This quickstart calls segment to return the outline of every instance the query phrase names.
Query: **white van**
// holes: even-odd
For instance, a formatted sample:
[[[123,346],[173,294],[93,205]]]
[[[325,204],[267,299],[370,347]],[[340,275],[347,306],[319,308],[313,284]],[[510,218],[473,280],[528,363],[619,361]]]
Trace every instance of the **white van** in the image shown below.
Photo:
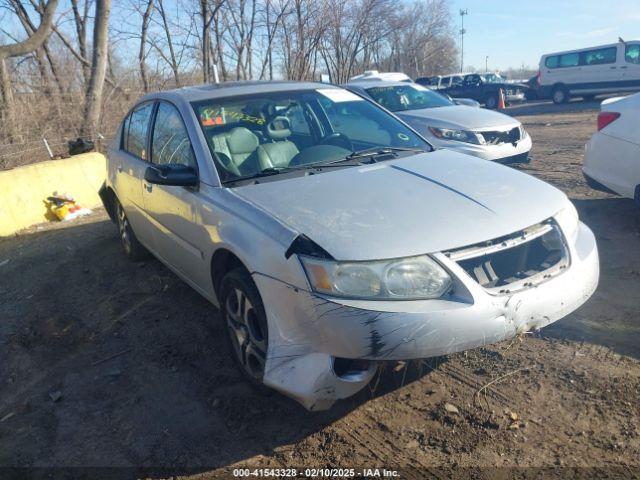
[[[565,103],[573,96],[580,96],[586,99],[591,99],[596,95],[602,94],[640,91],[640,40],[634,40],[582,49],[543,55],[540,62],[538,77],[538,93],[541,98],[552,98],[555,104]]]

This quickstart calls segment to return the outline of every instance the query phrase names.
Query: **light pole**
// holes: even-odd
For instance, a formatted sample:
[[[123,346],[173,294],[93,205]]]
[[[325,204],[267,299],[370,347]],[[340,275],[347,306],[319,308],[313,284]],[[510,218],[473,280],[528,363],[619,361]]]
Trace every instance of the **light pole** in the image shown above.
[[[460,9],[459,13],[461,17],[461,27],[460,31],[461,39],[461,65],[460,72],[463,73],[464,59],[464,35],[466,32],[464,28],[464,16],[469,14],[467,9]]]
[[[488,73],[488,60],[489,56],[486,56],[485,59],[485,73]]]

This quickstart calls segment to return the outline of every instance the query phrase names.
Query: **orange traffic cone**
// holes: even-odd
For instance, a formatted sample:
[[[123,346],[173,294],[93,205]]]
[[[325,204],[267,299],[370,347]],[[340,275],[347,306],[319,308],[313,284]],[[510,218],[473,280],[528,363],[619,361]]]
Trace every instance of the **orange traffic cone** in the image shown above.
[[[503,89],[499,89],[498,109],[501,110],[505,109],[506,108],[505,101],[505,97]]]

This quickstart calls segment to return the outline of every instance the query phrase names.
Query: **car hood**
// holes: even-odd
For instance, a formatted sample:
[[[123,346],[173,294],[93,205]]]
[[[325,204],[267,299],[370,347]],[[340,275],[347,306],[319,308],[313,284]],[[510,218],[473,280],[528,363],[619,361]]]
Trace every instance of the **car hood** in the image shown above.
[[[431,121],[432,124],[426,126],[451,127],[455,127],[467,130],[486,130],[494,128],[505,128],[520,125],[520,122],[514,118],[501,113],[482,108],[478,108],[460,105],[451,106],[396,112],[396,115],[414,127],[420,127],[424,126],[425,121]]]
[[[346,168],[324,173],[237,187],[235,193],[273,216],[293,230],[310,238],[338,260],[366,260],[392,258],[437,252],[473,244],[506,235],[540,222],[556,214],[566,205],[567,197],[557,189],[528,175],[504,166],[447,150],[439,150],[367,166]]]

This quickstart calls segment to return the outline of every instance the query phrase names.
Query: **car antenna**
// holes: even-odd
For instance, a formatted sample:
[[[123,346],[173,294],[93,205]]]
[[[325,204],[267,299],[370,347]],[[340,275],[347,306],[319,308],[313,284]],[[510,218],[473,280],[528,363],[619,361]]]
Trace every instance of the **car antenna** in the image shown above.
[[[214,80],[217,87],[221,86],[220,85],[220,82],[219,77],[217,64],[213,64],[213,66]]]

